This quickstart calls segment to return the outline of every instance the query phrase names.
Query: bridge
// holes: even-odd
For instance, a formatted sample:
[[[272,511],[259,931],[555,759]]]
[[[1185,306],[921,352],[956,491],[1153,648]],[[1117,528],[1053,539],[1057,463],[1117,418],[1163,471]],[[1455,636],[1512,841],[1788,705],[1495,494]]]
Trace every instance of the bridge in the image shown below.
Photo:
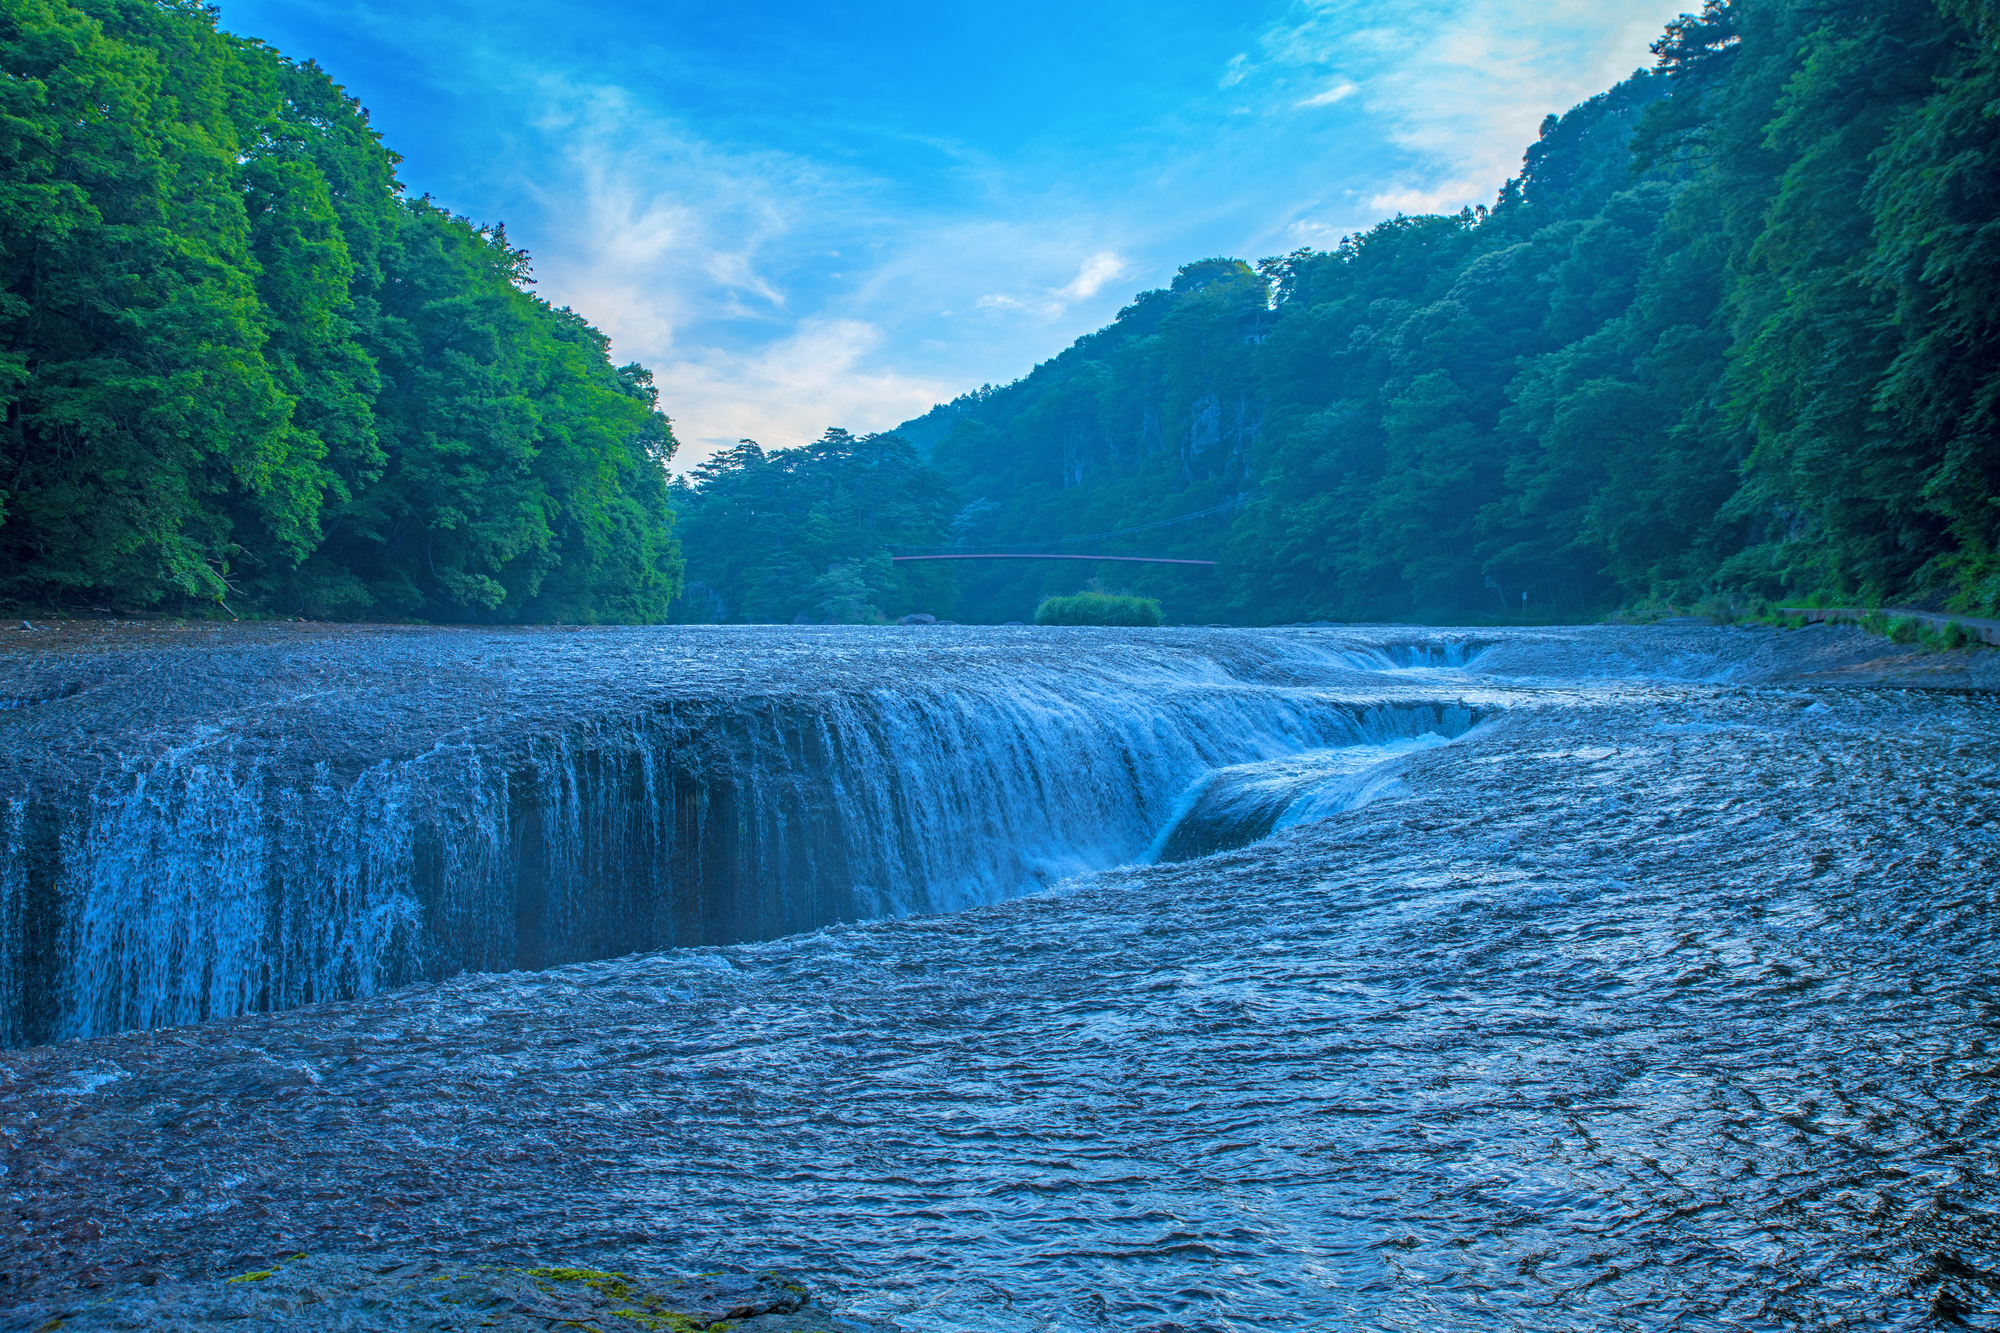
[[[945,560],[1055,560],[1098,561],[1215,567],[1220,562],[1212,560],[1157,556],[1112,555],[1066,552],[1041,552],[939,547],[935,548],[900,548],[914,553],[891,555],[892,563]]]
[[[1265,498],[1259,493],[1183,516],[1119,530],[1038,543],[1001,546],[891,546],[893,563],[941,560],[1064,560],[1214,567],[1222,562],[1209,559],[1047,549],[1091,544],[1186,523],[1230,511]]]

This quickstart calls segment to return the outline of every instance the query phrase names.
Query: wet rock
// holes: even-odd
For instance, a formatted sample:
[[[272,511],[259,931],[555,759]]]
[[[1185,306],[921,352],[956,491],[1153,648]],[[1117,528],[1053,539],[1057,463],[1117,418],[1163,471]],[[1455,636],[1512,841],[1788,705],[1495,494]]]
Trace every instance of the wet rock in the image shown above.
[[[803,1285],[784,1282],[770,1274],[758,1277],[707,1276],[673,1284],[663,1289],[662,1296],[675,1310],[700,1323],[711,1323],[722,1320],[740,1320],[767,1314],[790,1314],[804,1307],[807,1291]]]
[[[713,1328],[739,1333],[899,1333],[892,1324],[837,1314],[812,1300],[807,1286],[781,1274],[707,1274],[696,1277],[656,1278],[620,1271],[562,1267],[525,1267],[421,1261],[384,1263],[382,1256],[300,1255],[226,1279],[107,1287],[82,1300],[18,1308],[0,1315],[0,1333],[58,1327],[73,1333],[143,1328],[158,1333],[206,1333],[210,1330],[251,1327],[273,1333],[396,1333],[415,1328],[463,1333],[476,1329],[512,1333],[544,1333],[551,1328],[595,1329],[602,1333],[640,1329],[690,1333]]]
[[[936,617],[925,613],[913,613],[901,617],[897,623],[903,625],[926,625],[938,623]]]

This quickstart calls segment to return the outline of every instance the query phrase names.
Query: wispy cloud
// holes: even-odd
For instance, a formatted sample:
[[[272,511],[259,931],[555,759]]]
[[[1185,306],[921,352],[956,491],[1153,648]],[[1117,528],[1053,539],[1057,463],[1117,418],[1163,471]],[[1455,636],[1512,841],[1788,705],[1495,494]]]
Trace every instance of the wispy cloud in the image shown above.
[[[1691,0],[1423,0],[1400,7],[1395,24],[1382,23],[1382,6],[1363,0],[1302,0],[1288,17],[1262,34],[1260,68],[1272,78],[1272,95],[1333,79],[1333,84],[1291,105],[1305,108],[1352,100],[1365,125],[1410,155],[1397,180],[1382,181],[1356,199],[1360,213],[1433,211],[1489,200],[1500,181],[1519,170],[1520,155],[1546,113],[1563,110],[1611,85],[1647,60],[1646,44]]]
[[[988,65],[984,78],[1013,80],[1019,68],[1046,68],[1047,133],[1021,133],[1041,103],[1019,103],[1004,125],[982,114],[977,72],[925,89],[891,77],[830,83],[798,76],[763,45],[609,47],[619,30],[597,11],[508,0],[448,0],[417,15],[386,0],[340,0],[337,23],[310,0],[224,0],[230,12],[293,13],[344,41],[384,52],[373,98],[430,88],[400,105],[412,187],[456,193],[451,205],[510,222],[510,234],[533,251],[542,296],[577,308],[614,338],[616,356],[652,365],[689,464],[742,436],[780,447],[812,438],[829,425],[881,430],[971,386],[1021,374],[1192,258],[1327,246],[1389,213],[1443,210],[1491,197],[1544,116],[1599,91],[1645,59],[1645,43],[1690,0],[1367,0],[1294,0],[1247,46],[1231,20],[1208,44],[1166,41],[1101,86],[1034,35]],[[940,51],[882,48],[897,69],[936,65]],[[857,26],[845,16],[821,29],[808,57]],[[880,43],[864,32],[841,59],[868,59]],[[1137,20],[1122,40],[1136,50],[1154,34]],[[555,32],[551,11],[575,21]]]
[[[769,320],[781,316],[788,302],[780,274],[789,258],[788,244],[809,217],[834,213],[850,226],[869,181],[833,177],[821,165],[773,152],[721,151],[684,126],[651,112],[622,90],[547,76],[535,82],[535,127],[563,150],[555,163],[530,162],[520,187],[540,204],[540,232],[554,242],[536,262],[544,284],[571,296],[616,338],[656,353],[674,344],[677,329],[704,319]]]
[[[1073,305],[1096,297],[1113,283],[1132,275],[1136,269],[1136,264],[1113,250],[1100,250],[1082,259],[1072,280],[1063,285],[1019,290],[1015,293],[988,293],[978,296],[973,303],[976,309],[1025,312],[1046,321],[1060,317]]]
[[[862,431],[886,428],[962,391],[966,381],[939,371],[937,349],[955,345],[967,376],[982,343],[1014,343],[998,326],[1040,329],[1137,272],[1135,261],[1076,232],[1089,229],[1030,217],[1000,220],[890,212],[880,204],[883,181],[791,154],[722,149],[672,118],[660,116],[626,92],[562,75],[535,79],[533,127],[562,150],[550,159],[522,159],[520,190],[539,205],[532,229],[540,294],[578,308],[613,338],[615,355],[648,363],[683,444],[682,469],[745,436],[779,448],[815,437],[830,424]],[[942,320],[957,329],[952,339],[919,339],[921,325]],[[968,310],[973,325],[939,308]]]
[[[1359,85],[1343,80],[1320,92],[1300,100],[1294,104],[1298,109],[1331,105],[1347,98],[1359,91]]]
[[[1099,251],[1083,261],[1074,280],[1059,290],[1059,295],[1069,301],[1083,300],[1095,296],[1110,283],[1127,276],[1134,267],[1127,259],[1112,251]]]
[[[783,153],[722,150],[685,126],[653,112],[621,89],[545,76],[534,83],[534,127],[563,150],[554,162],[522,162],[531,175],[520,187],[538,203],[536,270],[542,295],[581,310],[613,338],[615,353],[650,365],[683,445],[680,468],[747,436],[780,447],[814,438],[829,424],[879,430],[956,393],[956,384],[898,370],[877,324],[842,315],[823,289],[839,281],[840,253],[883,224],[871,199],[880,185],[864,175]]]
[[[961,385],[902,373],[883,365],[883,330],[861,321],[807,319],[781,340],[742,353],[702,347],[667,359],[656,371],[677,418],[676,430],[685,448],[676,468],[684,469],[740,438],[755,438],[769,447],[787,447],[817,438],[827,426],[844,426],[859,432],[889,427],[959,393]]]

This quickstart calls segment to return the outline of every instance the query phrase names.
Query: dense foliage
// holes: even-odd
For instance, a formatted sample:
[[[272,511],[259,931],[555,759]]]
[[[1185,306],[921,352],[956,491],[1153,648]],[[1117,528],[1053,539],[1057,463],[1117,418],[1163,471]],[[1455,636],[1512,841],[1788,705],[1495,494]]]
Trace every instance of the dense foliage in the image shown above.
[[[768,453],[748,439],[673,482],[673,496],[692,579],[674,618],[694,622],[871,623],[912,613],[947,615],[958,595],[949,562],[892,563],[891,546],[928,546],[945,542],[957,501],[946,482],[898,434],[855,436],[834,428],[814,444]]]
[[[0,595],[27,603],[124,608],[217,606],[279,614],[660,620],[680,582],[663,466],[675,443],[642,367],[613,368],[604,335],[528,293],[527,257],[497,228],[478,228],[421,200],[406,200],[365,113],[318,69],[217,29],[213,10],[185,0],[6,0],[0,18],[0,387]]]
[[[1053,595],[1043,599],[1036,609],[1034,621],[1039,625],[1078,625],[1156,627],[1163,623],[1163,610],[1158,599],[1107,593],[1092,589],[1069,595]]]
[[[1244,501],[1238,508],[1129,539],[1140,553],[1223,557],[1233,564],[1214,576],[1141,566],[1133,584],[1163,596],[1174,619],[1588,617],[1615,609],[1697,605],[1740,610],[1811,595],[2000,610],[2000,28],[1985,0],[1711,0],[1657,43],[1658,64],[1559,118],[1552,115],[1492,209],[1390,220],[1328,252],[1303,251],[1258,265],[1204,260],[1015,384],[968,395],[902,427],[970,502],[959,524],[976,541],[1028,542],[1119,529]],[[968,565],[961,617],[1003,620],[1072,585],[1075,565]]]

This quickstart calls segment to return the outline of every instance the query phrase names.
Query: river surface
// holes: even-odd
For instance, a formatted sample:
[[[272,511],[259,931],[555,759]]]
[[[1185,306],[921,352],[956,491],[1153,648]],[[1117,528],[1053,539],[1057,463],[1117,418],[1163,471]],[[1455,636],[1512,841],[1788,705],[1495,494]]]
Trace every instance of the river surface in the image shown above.
[[[37,1318],[81,1289],[233,1271],[290,1251],[545,1258],[602,1267],[782,1266],[904,1330],[1467,1330],[2000,1328],[2000,708],[1991,692],[1854,684],[1871,651],[1856,631],[1605,630],[1480,635],[1377,631],[1185,634],[1135,672],[1122,636],[1074,635],[1052,655],[1153,730],[1182,726],[1158,773],[1049,799],[1126,802],[1103,838],[1050,818],[1004,855],[939,860],[965,894],[771,939],[667,948],[528,971],[475,972],[331,1002],[35,1046],[0,1056],[4,1299]],[[1190,713],[1144,712],[1170,675],[1195,692],[1264,696],[1201,715],[1263,718],[1262,730],[1187,741]],[[768,631],[803,653],[870,632]],[[966,822],[935,837],[1014,836]]]

